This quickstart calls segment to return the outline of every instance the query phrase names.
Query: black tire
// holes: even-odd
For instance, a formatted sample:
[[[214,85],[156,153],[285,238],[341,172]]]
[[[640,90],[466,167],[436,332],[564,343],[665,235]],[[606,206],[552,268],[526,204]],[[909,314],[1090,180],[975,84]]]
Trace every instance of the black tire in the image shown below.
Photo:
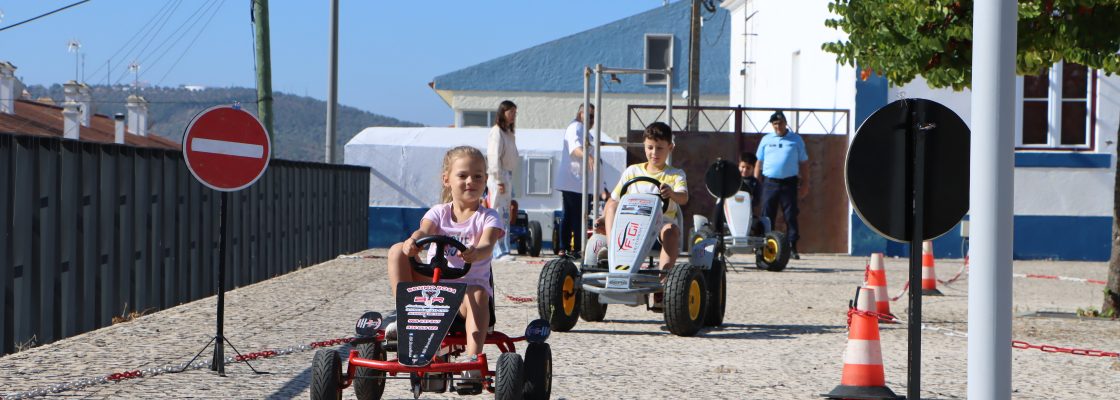
[[[722,261],[713,259],[712,266],[706,273],[706,280],[709,285],[709,294],[708,307],[704,321],[705,326],[713,327],[723,325],[726,307],[726,269]]]
[[[766,234],[764,243],[762,247],[756,251],[756,266],[760,269],[776,272],[784,270],[788,264],[791,250],[790,245],[785,235],[779,231],[771,231]]]
[[[552,251],[553,255],[559,255],[561,247],[559,229],[558,225],[554,223],[552,231]]]
[[[337,400],[342,398],[342,391],[340,386],[341,380],[341,359],[336,350],[332,348],[321,349],[316,352],[313,359],[312,376],[310,391],[312,400]]]
[[[523,390],[524,395],[524,399],[531,400],[539,399],[546,400],[550,398],[552,378],[552,354],[549,344],[545,343],[530,343],[527,348],[524,359],[525,379]]]
[[[357,400],[378,400],[382,398],[385,387],[385,372],[368,368],[364,368],[358,367],[355,372],[356,377],[353,383],[355,393]],[[360,358],[385,361],[386,359],[386,353],[378,342],[372,343],[364,343],[357,345]]]
[[[524,363],[520,355],[513,352],[509,352],[500,354],[497,364],[495,374],[495,400],[517,400],[522,398],[523,392],[525,372]]]
[[[578,321],[580,313],[580,306],[579,295],[582,291],[579,285],[579,271],[573,262],[567,256],[549,261],[542,270],[539,278],[538,289],[538,310],[540,318],[549,321],[552,331],[565,332],[571,330]]]
[[[542,229],[540,223],[537,221],[529,221],[529,238],[527,239],[528,245],[529,255],[533,257],[539,257],[542,247]]]
[[[526,242],[526,239],[522,238],[522,239],[517,240],[517,249],[518,255],[524,255],[529,252],[529,248]]]
[[[684,264],[673,267],[670,271],[666,280],[664,296],[664,316],[669,332],[679,336],[693,336],[703,327],[708,300],[707,286],[703,271],[692,265]]]
[[[580,318],[589,322],[599,322],[604,320],[608,305],[599,303],[599,295],[582,289],[580,297],[581,307]]]

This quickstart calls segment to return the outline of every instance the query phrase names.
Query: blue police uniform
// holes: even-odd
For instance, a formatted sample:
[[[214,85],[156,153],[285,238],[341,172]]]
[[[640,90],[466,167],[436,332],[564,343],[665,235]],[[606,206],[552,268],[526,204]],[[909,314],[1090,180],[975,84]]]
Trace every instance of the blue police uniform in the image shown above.
[[[798,205],[799,163],[809,160],[804,142],[798,134],[787,128],[787,133],[781,137],[774,133],[769,133],[760,141],[756,156],[762,163],[762,173],[764,180],[762,187],[762,212],[769,218],[771,222],[775,221],[778,205],[782,207],[788,230],[789,241],[795,249],[799,237],[798,216],[799,210]]]

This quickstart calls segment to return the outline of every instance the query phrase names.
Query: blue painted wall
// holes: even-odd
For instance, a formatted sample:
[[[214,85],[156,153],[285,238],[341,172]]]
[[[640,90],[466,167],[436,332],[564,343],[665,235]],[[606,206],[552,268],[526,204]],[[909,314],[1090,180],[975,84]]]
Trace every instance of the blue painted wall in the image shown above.
[[[652,10],[443,75],[433,78],[433,87],[438,90],[523,91],[534,92],[583,92],[582,70],[585,66],[599,64],[616,68],[644,68],[645,34],[673,34],[674,93],[679,93],[687,89],[689,33],[691,2],[678,1],[665,6],[659,6]],[[714,15],[703,12],[705,16],[711,15],[702,28],[700,85],[702,94],[729,94],[730,23],[728,11],[719,7]],[[626,93],[657,94],[664,93],[664,85],[644,85],[641,75],[620,75],[621,83],[605,83],[604,93]]]

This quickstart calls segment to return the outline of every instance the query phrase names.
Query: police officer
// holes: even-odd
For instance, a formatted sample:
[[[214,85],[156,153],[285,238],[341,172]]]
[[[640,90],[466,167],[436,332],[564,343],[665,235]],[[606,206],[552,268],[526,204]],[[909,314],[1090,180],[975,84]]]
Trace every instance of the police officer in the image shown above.
[[[787,121],[782,111],[777,111],[768,119],[775,131],[764,136],[760,142],[756,154],[759,163],[753,171],[756,178],[764,178],[762,188],[762,211],[772,222],[776,222],[777,208],[781,205],[788,230],[788,238],[791,245],[791,258],[800,259],[797,249],[797,242],[799,238],[798,212],[798,199],[807,196],[809,179],[808,157],[805,145],[800,135],[790,130],[787,125]]]

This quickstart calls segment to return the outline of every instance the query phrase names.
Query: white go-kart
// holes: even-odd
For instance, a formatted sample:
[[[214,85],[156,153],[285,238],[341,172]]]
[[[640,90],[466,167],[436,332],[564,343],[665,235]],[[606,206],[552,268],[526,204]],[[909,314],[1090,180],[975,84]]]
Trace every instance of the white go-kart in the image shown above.
[[[669,203],[653,193],[628,193],[633,184],[651,184],[659,188],[660,182],[650,177],[637,177],[623,184],[622,193],[612,226],[610,240],[602,234],[594,234],[587,240],[582,268],[578,268],[574,259],[562,257],[549,262],[542,270],[538,287],[538,309],[541,318],[550,322],[553,331],[563,332],[571,330],[580,318],[590,322],[603,321],[609,304],[641,306],[656,312],[663,312],[668,331],[679,336],[693,336],[705,326],[722,326],[726,299],[726,272],[721,257],[714,257],[715,246],[709,243],[695,245],[689,255],[689,263],[679,263],[667,272],[661,270],[657,264],[655,244],[658,240],[659,222]],[[657,308],[650,305],[650,296],[663,293],[663,307]]]
[[[717,190],[714,186],[715,182],[710,179],[706,181],[709,191],[718,198],[716,210],[722,210],[722,215],[726,220],[726,228],[721,226],[723,221],[719,220],[721,213],[716,213],[712,221],[701,215],[693,215],[694,229],[691,242],[694,246],[705,241],[714,241],[721,250],[715,252],[729,257],[735,253],[754,253],[756,257],[756,268],[777,272],[786,268],[790,257],[790,245],[784,233],[772,229],[771,221],[763,215],[756,222],[752,212],[752,201],[750,193],[738,190],[738,173],[728,180],[727,184]],[[708,169],[709,176],[717,169],[721,171],[734,171],[734,166],[729,162],[720,160]]]

